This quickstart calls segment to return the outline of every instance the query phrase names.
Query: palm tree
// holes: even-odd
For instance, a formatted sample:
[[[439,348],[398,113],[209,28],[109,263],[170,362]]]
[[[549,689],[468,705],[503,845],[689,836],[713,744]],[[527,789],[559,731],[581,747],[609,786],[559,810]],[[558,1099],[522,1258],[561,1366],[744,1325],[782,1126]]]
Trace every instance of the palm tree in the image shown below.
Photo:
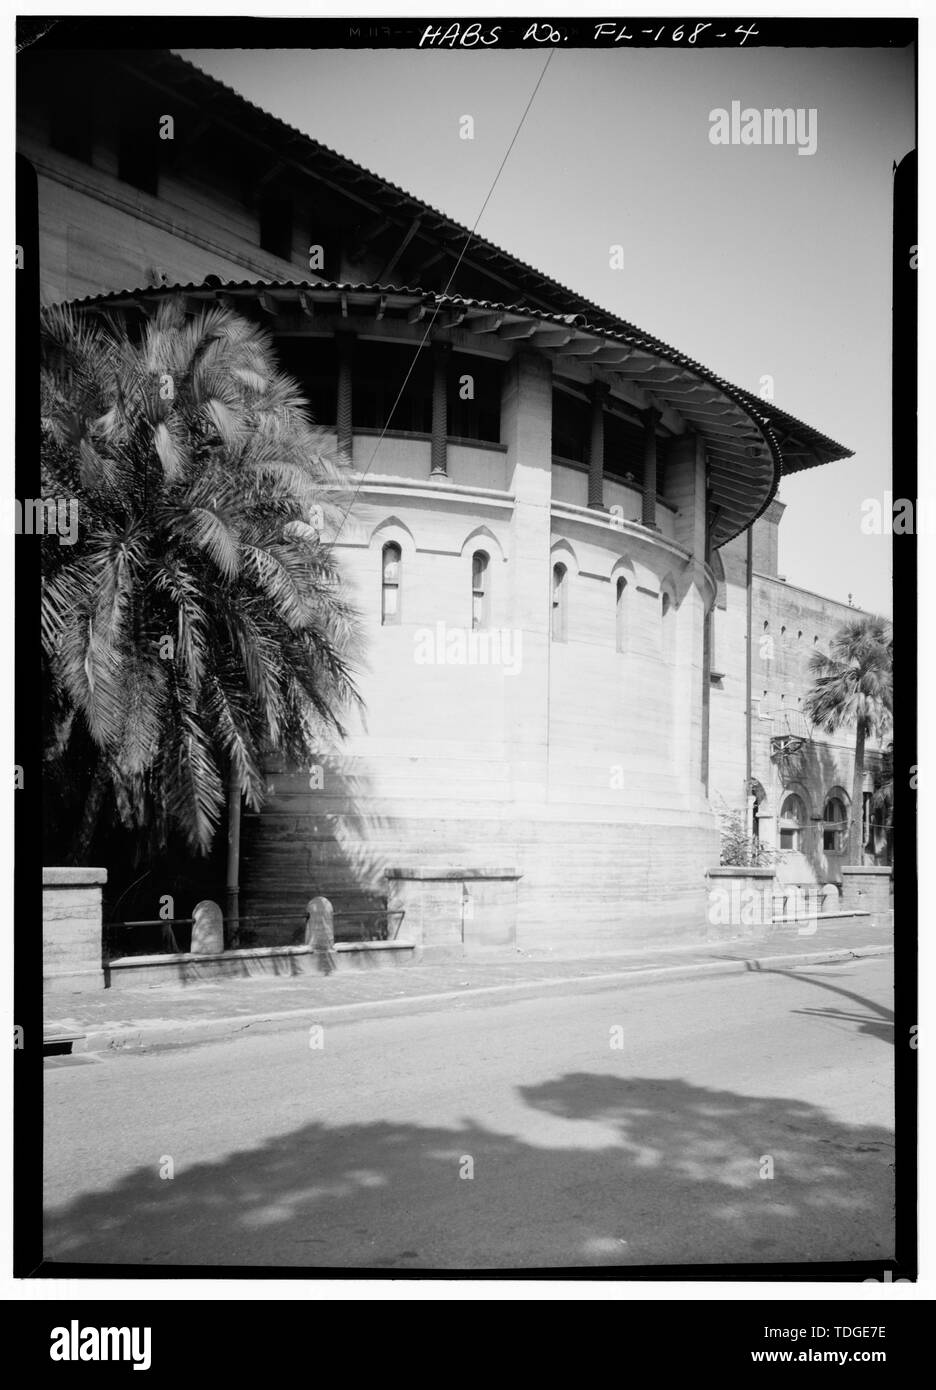
[[[882,737],[892,725],[893,705],[892,681],[893,639],[891,624],[885,618],[867,615],[847,622],[833,636],[829,653],[814,652],[809,661],[814,684],[804,701],[804,711],[816,727],[830,735],[845,727],[855,728],[855,752],[848,848],[849,864],[861,863],[862,796],[865,766],[865,749],[868,738]]]
[[[104,810],[157,851],[172,833],[197,855],[209,851],[229,793],[258,810],[264,795],[263,757],[274,750],[296,764],[310,762],[328,739],[344,733],[344,711],[358,700],[353,673],[358,627],[322,530],[337,513],[341,473],[326,457],[296,385],[277,370],[268,335],[226,308],[212,307],[188,317],[182,299],[168,298],[136,333],[121,320],[91,318],[66,308],[46,309],[42,316],[42,496],[77,499],[80,531],[75,545],[43,545],[42,632],[47,693],[46,756],[60,773],[82,766],[86,791],[70,858],[83,862]]]

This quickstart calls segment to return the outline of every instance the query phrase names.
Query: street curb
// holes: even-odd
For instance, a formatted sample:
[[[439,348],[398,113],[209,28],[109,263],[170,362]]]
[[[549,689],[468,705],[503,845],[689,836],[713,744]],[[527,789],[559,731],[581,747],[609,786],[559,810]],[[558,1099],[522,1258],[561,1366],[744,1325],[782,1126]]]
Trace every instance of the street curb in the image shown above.
[[[672,966],[652,966],[602,974],[543,979],[394,998],[327,1005],[309,1005],[296,1009],[219,1018],[206,1021],[186,1021],[101,1028],[74,1040],[71,1053],[106,1052],[135,1052],[158,1048],[192,1046],[220,1040],[265,1024],[268,1032],[302,1018],[313,1021],[330,1016],[341,1022],[381,1013],[394,1015],[413,1011],[420,1006],[510,994],[527,994],[539,991],[629,982],[643,983],[697,976],[711,976],[759,972],[772,968],[892,955],[893,944],[750,958],[721,960]]]

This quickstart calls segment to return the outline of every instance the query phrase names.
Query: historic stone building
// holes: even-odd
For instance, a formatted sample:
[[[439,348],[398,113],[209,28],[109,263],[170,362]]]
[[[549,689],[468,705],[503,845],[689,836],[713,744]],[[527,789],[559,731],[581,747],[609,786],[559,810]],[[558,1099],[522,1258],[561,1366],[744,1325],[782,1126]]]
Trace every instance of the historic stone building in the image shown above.
[[[697,935],[705,918],[706,870],[718,862],[718,824],[709,792],[743,805],[749,780],[760,782],[759,833],[786,845],[790,809],[769,743],[797,714],[805,655],[846,609],[782,584],[775,573],[776,490],[783,474],[847,456],[847,449],[538,272],[390,183],[290,128],[169,52],[22,58],[20,149],[38,174],[43,298],[143,316],[164,293],[181,292],[193,311],[220,300],[261,321],[274,335],[283,364],[302,384],[333,448],[348,460],[356,502],[335,540],[367,629],[366,718],[341,748],[323,749],[320,769],[273,769],[269,804],[244,826],[242,901],[261,912],[303,903],[313,889],[405,905],[407,931],[438,951],[504,946],[523,949],[610,948]],[[804,818],[850,784],[846,750],[814,743],[819,778],[802,794]],[[747,704],[747,533],[755,522],[754,611],[776,642],[767,665],[755,656]],[[811,871],[805,818],[795,841]],[[745,763],[745,724],[752,729],[750,764]]]
[[[750,530],[750,553],[747,535],[735,538],[718,552],[719,589],[712,621],[711,788],[715,805],[746,810],[753,833],[772,850],[779,880],[789,883],[833,883],[840,886],[851,810],[854,764],[854,730],[844,729],[832,737],[813,727],[803,713],[803,702],[812,682],[808,662],[813,651],[826,651],[831,637],[843,624],[867,616],[858,608],[791,585],[778,571],[778,530],[785,507],[776,498]],[[872,740],[866,748],[862,807],[863,843],[867,862],[887,862],[890,849],[888,831],[871,807],[875,773],[880,768],[881,744]]]

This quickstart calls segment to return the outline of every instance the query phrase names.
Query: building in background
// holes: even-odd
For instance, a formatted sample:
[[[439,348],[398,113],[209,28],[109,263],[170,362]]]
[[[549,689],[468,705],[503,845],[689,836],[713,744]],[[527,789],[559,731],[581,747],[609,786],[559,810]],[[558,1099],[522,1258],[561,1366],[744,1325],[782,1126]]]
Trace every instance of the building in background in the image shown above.
[[[376,175],[282,123],[171,53],[26,55],[20,71],[20,150],[38,174],[42,297],[142,319],[165,293],[182,293],[192,311],[223,302],[265,325],[350,472],[356,502],[334,542],[367,627],[366,719],[313,770],[271,767],[270,801],[245,827],[242,910],[282,913],[316,893],[406,907],[407,930],[437,954],[472,949],[610,949],[697,936],[705,919],[706,869],[718,863],[719,833],[710,791],[741,807],[754,787],[759,834],[790,853],[789,875],[834,877],[837,832],[822,830],[822,858],[813,852],[822,817],[835,824],[849,778],[847,748],[817,739],[778,760],[778,739],[801,737],[806,655],[852,610],[785,585],[776,575],[777,488],[782,474],[849,456],[845,448],[559,284]],[[762,620],[775,646],[769,659],[753,654],[752,640]]]
[[[778,532],[785,505],[775,498],[747,534],[735,538],[719,550],[716,561],[718,592],[712,617],[711,706],[711,788],[714,805],[744,811],[753,834],[774,853],[779,881],[794,884],[841,884],[841,867],[847,860],[847,827],[850,820],[854,765],[854,730],[846,728],[831,736],[811,726],[802,709],[812,682],[808,661],[815,651],[828,651],[830,642],[842,625],[869,615],[852,605],[792,585],[778,572]],[[871,805],[884,751],[878,740],[866,744],[862,815],[865,862],[889,862],[891,834]]]

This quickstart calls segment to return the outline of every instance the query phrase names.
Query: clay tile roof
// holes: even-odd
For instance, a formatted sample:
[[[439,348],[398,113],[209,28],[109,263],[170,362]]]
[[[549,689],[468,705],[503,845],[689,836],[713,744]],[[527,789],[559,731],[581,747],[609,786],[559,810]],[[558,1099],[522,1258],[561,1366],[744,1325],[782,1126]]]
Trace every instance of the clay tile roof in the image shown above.
[[[507,275],[524,290],[525,302],[516,312],[534,313],[537,300],[547,314],[572,326],[585,327],[644,347],[696,372],[746,406],[755,417],[773,431],[778,440],[788,437],[795,446],[783,450],[783,472],[789,473],[853,455],[853,451],[763,399],[733,385],[678,350],[588,300],[419,199],[412,194],[259,107],[226,84],[170,50],[154,50],[146,53],[122,55],[125,62],[153,79],[173,82],[197,92],[206,112],[258,138],[294,161],[306,166],[310,175],[341,172],[345,177],[354,176],[355,186],[366,187],[370,195],[425,219],[428,229],[470,239],[471,257]]]

